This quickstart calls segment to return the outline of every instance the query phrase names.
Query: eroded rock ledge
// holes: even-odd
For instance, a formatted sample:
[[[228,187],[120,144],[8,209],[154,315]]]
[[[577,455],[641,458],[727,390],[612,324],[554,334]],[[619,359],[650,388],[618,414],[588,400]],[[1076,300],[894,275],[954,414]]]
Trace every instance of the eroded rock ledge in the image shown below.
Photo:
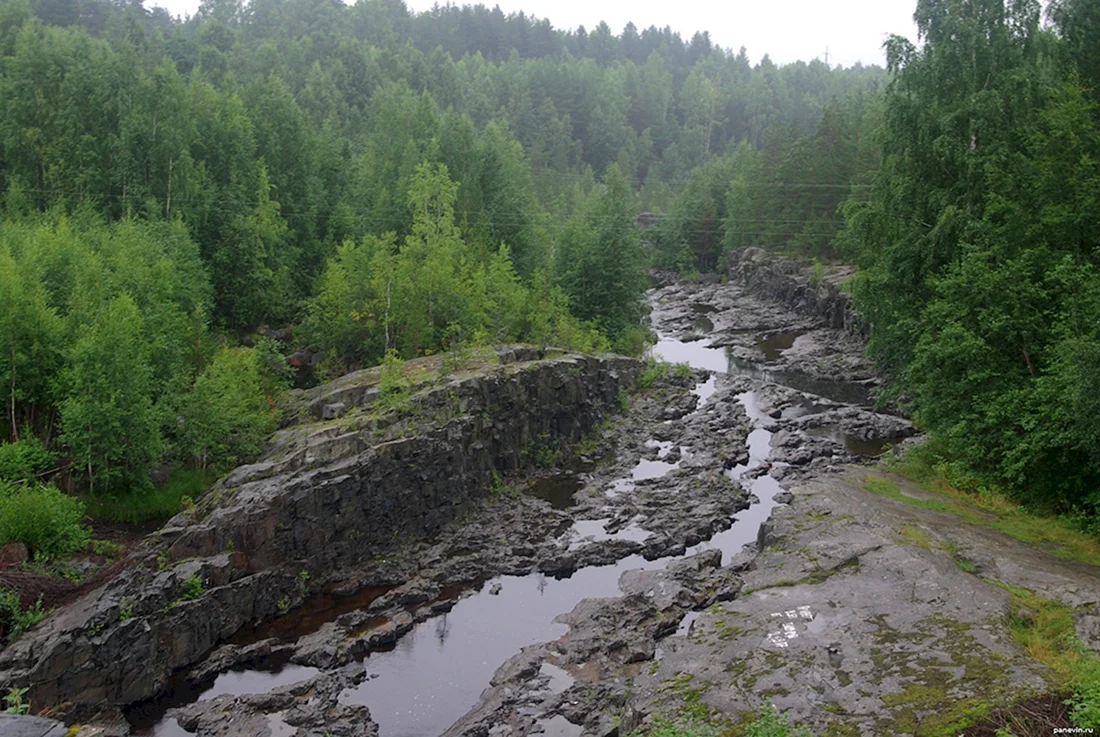
[[[241,629],[273,619],[357,563],[380,556],[405,542],[437,533],[487,493],[493,474],[527,465],[540,453],[553,453],[577,440],[617,406],[623,389],[633,386],[641,363],[620,357],[592,357],[511,345],[458,372],[438,358],[409,363],[405,372],[412,384],[409,398],[399,403],[380,401],[379,371],[358,372],[297,398],[303,422],[276,433],[259,463],[237,469],[213,488],[196,509],[178,516],[149,539],[122,575],[53,615],[0,654],[0,683],[30,688],[29,698],[39,707],[53,706],[55,713],[79,717],[107,706],[131,703],[158,694],[174,671],[195,663]]]
[[[729,280],[743,287],[747,293],[783,304],[799,313],[821,319],[830,328],[857,333],[866,337],[869,333],[869,326],[857,313],[848,296],[840,290],[840,285],[855,271],[850,266],[825,266],[817,277],[797,261],[754,247],[732,250],[728,257],[727,267]]]

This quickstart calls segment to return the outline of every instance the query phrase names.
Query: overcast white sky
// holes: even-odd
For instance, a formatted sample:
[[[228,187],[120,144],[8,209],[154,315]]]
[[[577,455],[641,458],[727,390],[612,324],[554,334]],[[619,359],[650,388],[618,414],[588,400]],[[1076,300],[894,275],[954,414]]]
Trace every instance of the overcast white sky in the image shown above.
[[[652,25],[670,26],[688,39],[698,30],[707,30],[718,45],[736,50],[745,45],[754,63],[767,52],[777,64],[823,57],[828,48],[830,64],[850,65],[856,62],[885,64],[881,45],[889,34],[900,34],[916,41],[916,30],[911,18],[917,0],[505,0],[486,0],[488,7],[498,4],[505,13],[524,12],[548,19],[558,28],[594,27],[603,19],[618,34],[627,21],[633,21],[640,30]],[[198,0],[150,0],[149,4],[162,5],[174,14],[191,14],[198,7]],[[431,8],[436,0],[405,0],[411,10],[421,11]]]

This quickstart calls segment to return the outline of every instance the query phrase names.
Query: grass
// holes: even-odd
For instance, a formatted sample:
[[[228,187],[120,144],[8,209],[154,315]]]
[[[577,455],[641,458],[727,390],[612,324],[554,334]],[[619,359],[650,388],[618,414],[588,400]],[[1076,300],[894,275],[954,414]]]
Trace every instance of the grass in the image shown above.
[[[670,363],[661,359],[651,358],[647,360],[645,368],[640,373],[637,386],[641,390],[646,390],[660,380],[670,377],[677,379],[689,379],[694,375],[690,365],[683,363]]]
[[[907,525],[901,531],[900,535],[904,541],[926,550],[932,549],[933,545],[930,539],[924,531],[917,527],[912,525]]]
[[[1014,639],[1028,655],[1049,668],[1054,677],[1055,691],[1066,691],[1070,693],[1066,703],[1072,707],[1070,718],[1076,728],[1100,730],[1100,657],[1083,646],[1076,636],[1076,623],[1073,610],[1061,602],[1043,598],[1031,591],[993,580],[987,582],[1009,591],[1012,597],[1012,611],[1008,618],[1009,627]]]
[[[180,469],[173,472],[165,484],[150,491],[116,496],[85,495],[81,497],[90,516],[115,524],[136,525],[165,521],[183,509],[185,500],[198,498],[217,477],[205,471]]]
[[[899,485],[890,479],[874,476],[867,477],[864,488],[878,495],[916,507],[955,515],[967,523],[992,528],[1025,543],[1052,546],[1054,556],[1096,565],[1100,560],[1100,541],[1077,528],[1071,521],[1055,516],[1038,514],[1025,508],[1004,494],[994,489],[984,488],[977,492],[963,490],[951,483],[951,475],[945,464],[937,462],[933,453],[922,448],[916,448],[886,466],[889,470],[916,483],[921,488],[936,495],[935,499],[918,499],[902,494]]]

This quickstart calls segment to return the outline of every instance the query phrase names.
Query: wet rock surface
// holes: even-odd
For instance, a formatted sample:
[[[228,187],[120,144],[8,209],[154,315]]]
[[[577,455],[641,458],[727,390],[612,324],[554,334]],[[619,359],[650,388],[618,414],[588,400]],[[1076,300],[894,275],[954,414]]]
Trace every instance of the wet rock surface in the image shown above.
[[[212,737],[237,737],[244,734],[263,737],[375,737],[378,733],[377,727],[370,720],[365,707],[339,703],[339,695],[344,689],[361,681],[366,675],[359,666],[336,672],[323,674],[292,685],[276,689],[266,694],[224,695],[171,711],[180,726],[186,730]]]

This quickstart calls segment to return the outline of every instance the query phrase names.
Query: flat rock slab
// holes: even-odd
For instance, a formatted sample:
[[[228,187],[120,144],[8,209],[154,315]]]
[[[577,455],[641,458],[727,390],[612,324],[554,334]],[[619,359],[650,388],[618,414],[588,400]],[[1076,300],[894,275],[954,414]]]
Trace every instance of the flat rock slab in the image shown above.
[[[22,716],[0,713],[0,734],[4,737],[65,737],[68,731],[65,725],[58,721],[34,717]]]
[[[1089,614],[1095,615],[1100,569],[1067,561],[990,529],[966,524],[956,517],[873,495],[861,487],[872,470],[851,468],[792,488],[793,505],[778,508],[762,534],[764,546],[744,576],[744,588],[738,598],[709,608],[687,630],[665,640],[659,667],[635,679],[634,687],[645,712],[667,712],[679,700],[702,700],[716,717],[735,722],[769,702],[820,734],[924,734],[948,729],[962,717],[1048,689],[1047,672],[1016,645],[1006,620],[1014,608],[1010,593],[984,579],[1025,587],[1079,609],[1079,632],[1089,645]],[[968,570],[956,563],[963,556]]]

